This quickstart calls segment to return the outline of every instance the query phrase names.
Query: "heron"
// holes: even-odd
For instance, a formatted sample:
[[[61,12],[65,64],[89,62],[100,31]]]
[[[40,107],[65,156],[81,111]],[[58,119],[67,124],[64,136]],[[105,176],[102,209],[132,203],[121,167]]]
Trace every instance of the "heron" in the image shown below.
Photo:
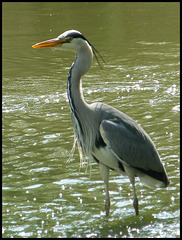
[[[133,205],[136,215],[139,215],[138,200],[135,187],[135,178],[138,177],[142,183],[152,188],[164,188],[168,186],[169,182],[167,174],[158,152],[152,140],[143,128],[129,116],[113,107],[104,103],[100,102],[89,104],[85,101],[82,91],[82,77],[87,73],[91,66],[93,61],[93,57],[98,53],[101,56],[94,46],[77,30],[67,30],[56,38],[37,43],[31,47],[33,48],[56,47],[60,47],[66,50],[70,50],[76,53],[76,57],[69,71],[67,82],[67,93],[75,135],[79,147],[86,157],[93,159],[99,164],[100,172],[105,185],[105,191],[106,195],[105,200],[105,212],[107,217],[109,215],[110,207],[109,184],[109,173],[110,169],[128,177],[132,186],[134,196]]]

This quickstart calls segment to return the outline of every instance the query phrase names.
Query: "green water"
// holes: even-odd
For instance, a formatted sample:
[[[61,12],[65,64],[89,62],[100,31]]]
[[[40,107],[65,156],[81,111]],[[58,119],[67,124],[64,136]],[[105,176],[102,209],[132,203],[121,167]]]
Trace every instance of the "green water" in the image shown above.
[[[180,196],[179,143],[180,136],[179,123],[180,110],[179,63],[179,3],[53,3],[23,3],[3,3],[3,44],[2,115],[2,158],[2,236],[7,238],[14,237],[104,237],[179,237]],[[109,219],[105,218],[104,208],[105,192],[97,164],[93,163],[91,176],[89,166],[80,167],[78,151],[69,159],[74,140],[72,123],[66,93],[67,77],[69,69],[75,57],[73,53],[51,49],[32,49],[32,45],[38,42],[55,37],[68,29],[76,29],[82,32],[85,36],[103,56],[106,62],[101,70],[95,60],[91,69],[83,79],[83,88],[85,100],[90,103],[100,101],[110,104],[132,117],[146,130],[156,145],[169,177],[170,184],[167,189],[151,189],[136,181],[137,194],[139,199],[140,216],[136,217],[132,204],[133,198],[132,189],[128,178],[119,175],[114,172],[110,172],[110,190],[111,206]]]

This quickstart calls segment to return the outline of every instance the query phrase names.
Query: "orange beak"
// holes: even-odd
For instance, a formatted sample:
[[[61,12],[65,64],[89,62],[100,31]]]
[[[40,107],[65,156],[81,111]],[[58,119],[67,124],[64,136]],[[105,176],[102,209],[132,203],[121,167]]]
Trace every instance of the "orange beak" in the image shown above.
[[[54,47],[58,45],[62,46],[65,41],[66,40],[61,39],[63,40],[57,39],[59,38],[56,38],[48,40],[38,43],[37,43],[31,47],[34,48],[39,48],[50,47]]]

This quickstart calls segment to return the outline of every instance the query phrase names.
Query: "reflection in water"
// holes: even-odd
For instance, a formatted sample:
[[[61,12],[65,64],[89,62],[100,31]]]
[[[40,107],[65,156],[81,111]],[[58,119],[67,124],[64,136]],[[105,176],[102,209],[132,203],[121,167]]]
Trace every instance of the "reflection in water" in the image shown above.
[[[179,58],[178,3],[172,3],[143,3],[91,3],[70,3],[3,3],[3,145],[3,184],[2,201],[3,205],[2,224],[3,237],[152,237],[179,237]],[[167,170],[171,185],[165,191],[149,189],[137,181],[136,186],[141,208],[140,218],[135,218],[132,206],[131,186],[128,179],[111,172],[110,193],[112,207],[109,219],[105,219],[104,206],[104,185],[101,179],[97,164],[93,162],[91,177],[89,169],[83,168],[79,169],[79,158],[77,149],[72,159],[68,160],[73,142],[73,132],[68,104],[66,98],[66,82],[68,70],[75,55],[57,51],[41,51],[35,56],[31,49],[32,44],[40,40],[60,33],[69,28],[75,28],[84,33],[103,56],[107,63],[101,71],[95,61],[90,71],[83,79],[84,97],[89,103],[99,101],[107,103],[126,113],[142,125],[154,141]]]

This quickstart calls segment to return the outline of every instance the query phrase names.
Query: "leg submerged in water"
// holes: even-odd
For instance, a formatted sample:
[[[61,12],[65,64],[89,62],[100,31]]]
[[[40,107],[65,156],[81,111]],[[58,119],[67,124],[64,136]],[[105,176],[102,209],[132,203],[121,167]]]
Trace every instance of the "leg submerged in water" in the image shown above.
[[[109,188],[109,168],[105,165],[101,163],[99,163],[101,175],[103,180],[105,184],[106,198],[105,202],[105,206],[106,216],[110,215],[109,214],[110,206]]]

